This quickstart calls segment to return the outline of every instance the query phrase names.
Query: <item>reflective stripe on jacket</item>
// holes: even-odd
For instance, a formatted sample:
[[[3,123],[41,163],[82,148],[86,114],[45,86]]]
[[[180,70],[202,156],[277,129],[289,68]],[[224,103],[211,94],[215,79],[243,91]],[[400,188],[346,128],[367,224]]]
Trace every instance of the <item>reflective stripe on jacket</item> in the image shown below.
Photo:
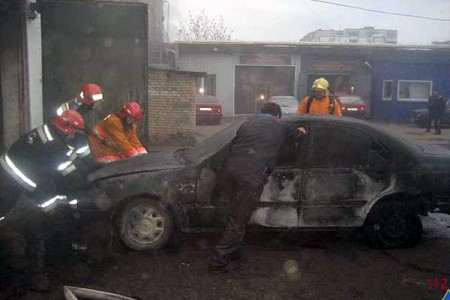
[[[133,156],[147,152],[137,137],[137,126],[133,123],[127,132],[122,121],[116,114],[110,114],[97,124],[94,128],[89,137],[92,152],[96,160],[102,162],[108,162],[127,157]]]

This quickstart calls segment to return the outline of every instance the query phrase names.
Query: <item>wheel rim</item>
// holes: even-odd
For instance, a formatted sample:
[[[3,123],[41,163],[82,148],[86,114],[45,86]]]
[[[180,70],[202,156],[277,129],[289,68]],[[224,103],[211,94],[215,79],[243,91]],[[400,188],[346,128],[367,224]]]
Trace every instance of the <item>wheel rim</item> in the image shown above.
[[[410,232],[412,224],[411,225],[412,220],[406,212],[393,211],[383,213],[379,221],[374,224],[374,230],[379,239],[386,245],[391,246],[397,246],[403,243],[408,239]]]
[[[125,231],[130,239],[137,243],[144,245],[150,245],[156,243],[163,237],[165,230],[165,226],[166,222],[164,216],[161,211],[154,207],[145,205],[141,205],[131,209],[127,217],[127,220],[125,224]]]

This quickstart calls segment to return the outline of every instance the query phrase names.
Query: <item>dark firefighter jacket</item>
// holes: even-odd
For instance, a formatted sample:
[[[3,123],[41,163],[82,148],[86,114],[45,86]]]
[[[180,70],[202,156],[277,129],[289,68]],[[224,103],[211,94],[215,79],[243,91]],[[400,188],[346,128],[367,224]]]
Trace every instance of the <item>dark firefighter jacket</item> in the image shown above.
[[[79,171],[85,167],[80,161],[83,157],[87,157],[90,152],[87,139],[79,136],[72,141],[75,143],[67,144],[64,140],[64,135],[58,131],[54,125],[49,122],[19,138],[1,158],[0,161],[2,167],[15,181],[25,189],[32,194],[46,188],[50,184],[55,185],[58,190],[64,189],[62,185],[65,179],[71,184],[75,184],[76,180],[75,176],[85,177],[86,174],[82,175]]]
[[[88,107],[88,106],[78,101],[76,97],[73,99],[68,101],[64,103],[58,108],[56,112],[59,117],[64,111],[71,109],[76,111],[82,115],[85,125],[85,127],[84,132],[89,135],[93,127],[96,123],[98,119],[98,117],[95,113],[93,109]]]

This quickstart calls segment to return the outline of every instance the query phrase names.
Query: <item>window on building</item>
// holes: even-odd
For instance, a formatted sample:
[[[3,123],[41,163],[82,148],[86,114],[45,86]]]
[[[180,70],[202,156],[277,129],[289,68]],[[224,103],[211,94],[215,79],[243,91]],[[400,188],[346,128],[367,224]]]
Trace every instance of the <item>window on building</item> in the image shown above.
[[[216,74],[208,74],[204,82],[205,94],[208,95],[216,96]]]
[[[383,93],[382,99],[385,100],[392,100],[393,88],[393,81],[391,80],[386,80],[384,81],[383,82],[383,89],[382,93]]]
[[[398,101],[427,101],[429,96],[431,95],[432,87],[432,81],[425,81],[403,80],[398,80],[398,86],[397,97]]]

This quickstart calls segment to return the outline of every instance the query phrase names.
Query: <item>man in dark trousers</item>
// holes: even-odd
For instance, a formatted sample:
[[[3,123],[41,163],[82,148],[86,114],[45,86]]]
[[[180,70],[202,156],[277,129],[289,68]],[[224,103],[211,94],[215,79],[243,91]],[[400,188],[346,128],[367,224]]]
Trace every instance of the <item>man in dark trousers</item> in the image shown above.
[[[88,156],[90,151],[86,138],[82,139],[75,132],[84,130],[84,121],[80,113],[74,110],[67,110],[62,112],[61,116],[52,118],[46,123],[36,128],[19,138],[0,158],[0,176],[1,180],[0,201],[0,235],[2,270],[0,274],[0,281],[14,280],[11,277],[24,278],[19,282],[26,288],[38,291],[45,291],[48,287],[48,280],[46,272],[45,259],[47,250],[45,245],[48,234],[45,212],[54,209],[61,202],[67,202],[71,200],[66,192],[71,192],[78,186],[83,186],[86,176],[81,170],[87,169],[81,160]],[[19,286],[14,286],[12,292],[16,289],[21,290]],[[60,230],[61,228],[51,228]]]
[[[429,115],[427,128],[426,132],[430,132],[432,121],[434,124],[434,130],[435,128],[434,134],[436,135],[440,135],[441,133],[441,122],[446,110],[446,99],[441,95],[440,95],[438,91],[433,91],[433,94],[429,97],[428,102],[428,107]]]
[[[214,249],[214,253],[209,264],[209,272],[225,272],[235,270],[240,267],[240,250],[245,234],[247,225],[254,210],[257,206],[265,184],[275,165],[279,150],[287,137],[299,137],[306,134],[306,130],[302,127],[291,127],[280,121],[281,115],[281,107],[275,103],[267,103],[261,108],[261,113],[242,124],[232,142],[230,150],[226,158],[224,167],[220,175],[217,188],[223,196],[230,200],[230,210],[222,237]]]

